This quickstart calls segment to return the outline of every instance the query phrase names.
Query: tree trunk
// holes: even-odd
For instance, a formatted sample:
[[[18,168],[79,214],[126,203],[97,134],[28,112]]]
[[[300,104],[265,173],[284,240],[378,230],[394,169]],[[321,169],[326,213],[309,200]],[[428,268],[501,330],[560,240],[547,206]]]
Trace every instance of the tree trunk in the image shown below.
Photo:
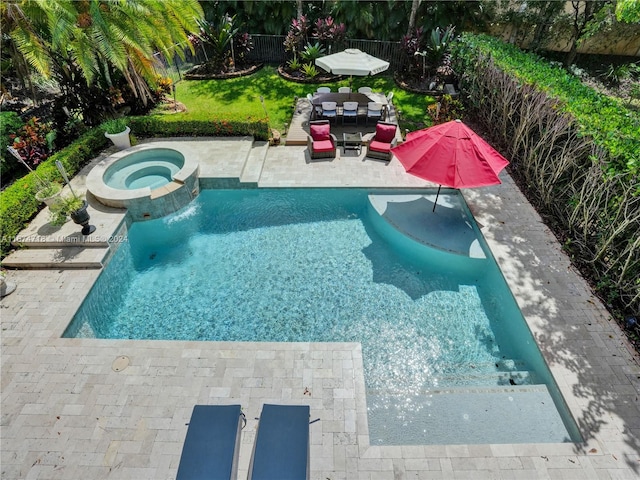
[[[586,26],[589,21],[593,18],[596,2],[590,1],[581,2],[579,1],[572,1],[573,13],[573,29],[570,48],[566,55],[563,63],[566,68],[573,63],[577,55],[577,49]],[[584,7],[581,12],[581,3],[584,3]]]
[[[297,10],[297,18],[300,18],[303,14],[303,1],[301,0],[296,0]]]
[[[417,15],[417,11],[421,3],[421,0],[412,0],[412,3],[410,15],[408,28],[407,33],[407,35],[411,35],[412,32],[415,26],[416,17]]]

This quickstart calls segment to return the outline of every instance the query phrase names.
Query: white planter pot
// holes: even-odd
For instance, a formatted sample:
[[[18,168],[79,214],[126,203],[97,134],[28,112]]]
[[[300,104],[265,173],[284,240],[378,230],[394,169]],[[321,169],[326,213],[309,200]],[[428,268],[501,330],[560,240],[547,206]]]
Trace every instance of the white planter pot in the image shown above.
[[[131,147],[130,139],[129,134],[131,129],[127,126],[125,130],[122,132],[114,134],[110,134],[105,131],[105,136],[111,140],[115,146],[122,150]]]
[[[62,191],[62,187],[61,186],[57,193],[54,193],[54,194],[47,197],[43,196],[44,195],[40,192],[42,191],[36,192],[35,197],[38,201],[45,203],[48,207],[50,207],[59,200]]]

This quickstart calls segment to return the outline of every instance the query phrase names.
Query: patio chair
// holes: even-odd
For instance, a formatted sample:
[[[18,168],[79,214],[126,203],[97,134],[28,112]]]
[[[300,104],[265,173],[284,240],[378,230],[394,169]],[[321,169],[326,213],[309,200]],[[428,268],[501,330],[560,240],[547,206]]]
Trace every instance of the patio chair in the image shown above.
[[[296,405],[292,406],[264,404],[260,417],[250,464],[248,478],[250,480],[309,480],[309,463],[310,452],[309,429],[309,420],[310,410],[308,405]]]
[[[338,89],[338,93],[351,93],[351,88],[349,87],[339,87]]]
[[[358,93],[360,93],[367,94],[372,92],[372,88],[370,87],[365,86],[363,87],[358,88]]]
[[[368,104],[366,118],[366,123],[368,124],[369,119],[373,119],[377,121],[382,120],[382,116],[383,104],[376,102],[369,102]]]
[[[368,143],[365,157],[368,157],[390,161],[392,157],[391,148],[397,144],[396,133],[397,125],[392,123],[384,122],[378,122],[376,126],[376,131],[374,136]]]
[[[330,124],[328,120],[321,120],[317,121],[309,122],[310,128],[310,133],[307,138],[307,145],[311,159],[326,158],[334,158],[336,154],[337,139],[334,135],[330,133]]]
[[[386,97],[388,102],[391,103],[391,101],[394,95],[394,92],[392,91],[390,91],[387,95]]]
[[[358,121],[358,102],[343,102],[342,122],[343,126],[346,118],[354,118],[356,125]]]
[[[311,118],[312,120],[322,115],[322,111],[321,107],[313,105],[313,98],[312,94],[307,94],[306,98],[309,102],[311,106]]]
[[[240,444],[240,433],[246,421],[240,405],[195,405],[189,423],[177,473],[176,480],[190,480],[209,479],[228,480],[237,478],[238,459]]]
[[[318,93],[329,93],[331,92],[331,88],[329,87],[318,87],[316,91]]]
[[[335,102],[322,102],[322,111],[321,116],[324,118],[329,119],[333,118],[337,120],[337,103]]]

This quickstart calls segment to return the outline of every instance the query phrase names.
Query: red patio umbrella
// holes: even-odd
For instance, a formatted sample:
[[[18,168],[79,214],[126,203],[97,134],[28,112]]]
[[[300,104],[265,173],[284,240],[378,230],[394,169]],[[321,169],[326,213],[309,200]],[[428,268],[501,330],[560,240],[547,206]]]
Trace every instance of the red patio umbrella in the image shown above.
[[[434,211],[442,185],[453,188],[470,188],[500,184],[499,174],[510,162],[460,120],[455,120],[414,132],[408,134],[404,143],[392,148],[393,153],[405,168],[407,172],[424,179],[439,184]]]

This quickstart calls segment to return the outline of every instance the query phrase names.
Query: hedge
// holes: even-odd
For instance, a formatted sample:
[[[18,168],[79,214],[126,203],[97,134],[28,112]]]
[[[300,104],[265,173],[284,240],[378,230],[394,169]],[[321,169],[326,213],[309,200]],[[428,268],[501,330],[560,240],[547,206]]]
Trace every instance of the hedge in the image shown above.
[[[625,107],[620,100],[605,96],[585,85],[575,76],[569,73],[560,66],[552,64],[536,55],[522,51],[516,46],[487,35],[463,34],[455,48],[458,61],[458,69],[465,74],[473,69],[472,64],[481,56],[489,55],[494,63],[503,71],[516,79],[523,84],[532,85],[561,102],[560,109],[572,115],[578,123],[580,134],[591,137],[595,144],[605,149],[609,154],[610,168],[617,172],[627,172],[633,175],[640,173],[640,114]]]

